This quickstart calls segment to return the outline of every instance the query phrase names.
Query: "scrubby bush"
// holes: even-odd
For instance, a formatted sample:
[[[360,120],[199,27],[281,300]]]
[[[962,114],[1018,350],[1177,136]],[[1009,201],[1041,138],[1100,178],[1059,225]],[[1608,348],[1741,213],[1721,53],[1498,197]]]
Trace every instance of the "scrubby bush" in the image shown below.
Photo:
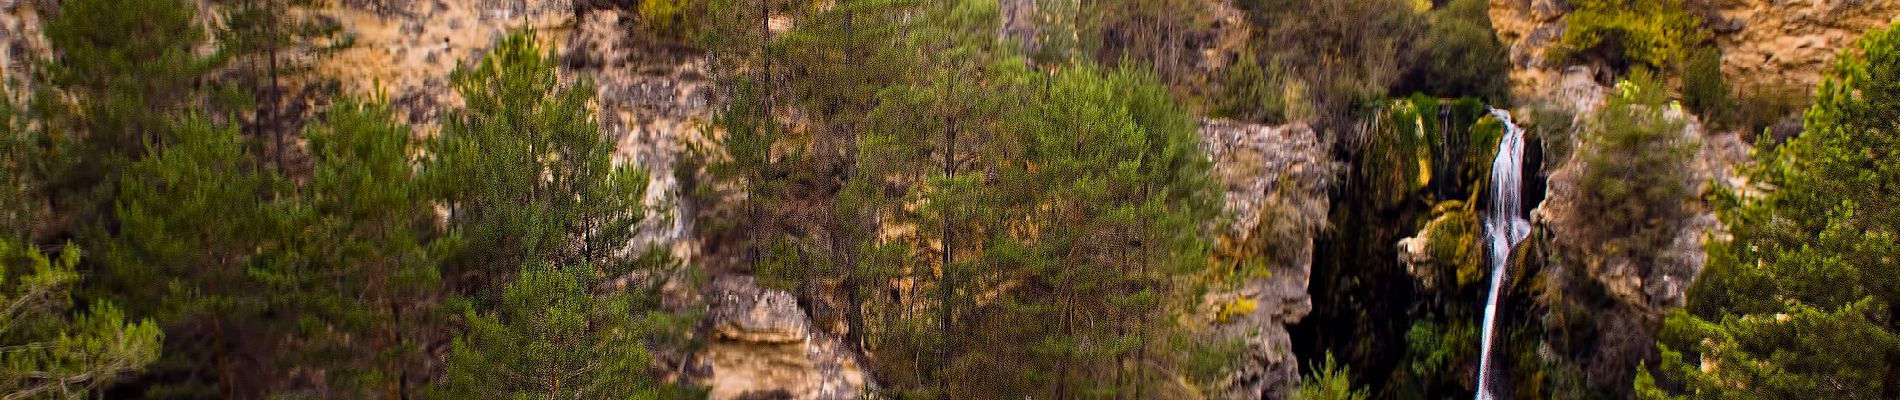
[[[638,7],[638,13],[648,26],[657,32],[679,36],[684,36],[686,29],[691,28],[690,19],[694,14],[695,6],[702,5],[692,0],[643,0]]]
[[[1569,158],[1573,152],[1576,116],[1572,111],[1556,106],[1543,105],[1532,108],[1531,115],[1526,128],[1531,131],[1539,146],[1543,149],[1544,159],[1551,164],[1561,163]]]
[[[1684,105],[1701,117],[1705,123],[1716,125],[1727,125],[1734,122],[1734,111],[1735,106],[1730,87],[1722,75],[1720,50],[1712,47],[1704,47],[1694,53],[1683,68],[1681,72],[1683,100]]]
[[[1284,123],[1287,117],[1286,90],[1284,72],[1276,63],[1269,63],[1264,66],[1252,56],[1240,57],[1237,64],[1229,69],[1222,88],[1222,93],[1217,102],[1217,112],[1221,115],[1229,118],[1273,124]]]
[[[1665,112],[1668,105],[1666,94],[1651,74],[1639,69],[1617,87],[1618,91],[1588,122],[1584,132],[1583,166],[1576,202],[1579,215],[1588,216],[1589,223],[1582,225],[1580,243],[1601,243],[1610,253],[1641,257],[1652,255],[1674,240],[1673,223],[1687,216],[1689,209],[1684,205],[1688,192],[1688,160],[1695,147],[1693,139],[1683,137],[1686,122]]]
[[[1312,371],[1291,398],[1298,400],[1363,400],[1369,397],[1369,393],[1364,387],[1355,387],[1350,380],[1350,368],[1343,366],[1337,365],[1330,352],[1326,354],[1324,364],[1315,363],[1308,368]]]
[[[1217,34],[1213,22],[1217,18],[1196,0],[1124,0],[1098,3],[1080,7],[1080,27],[1096,40],[1081,43],[1099,64],[1109,66],[1139,66],[1149,68],[1177,95],[1193,100],[1209,94],[1193,92],[1211,86],[1210,78],[1197,67],[1202,64],[1203,53],[1197,49],[1200,43]],[[1059,15],[1063,2],[1042,1],[1038,6],[1039,13]],[[1037,39],[1046,42],[1061,42],[1061,35],[1052,32]],[[1059,32],[1059,23],[1043,29]],[[1045,16],[1031,16],[1045,20],[1058,19]]]
[[[1506,49],[1497,39],[1488,15],[1488,2],[1484,0],[1453,0],[1442,7],[1429,13],[1426,33],[1414,46],[1406,62],[1408,70],[1397,88],[1398,93],[1422,92],[1441,97],[1477,97],[1499,103],[1507,96],[1509,64]]]
[[[1343,126],[1355,110],[1366,110],[1385,97],[1404,71],[1408,43],[1421,36],[1426,27],[1424,18],[1406,0],[1243,0],[1238,4],[1248,11],[1256,26],[1254,44],[1259,53],[1249,55],[1264,65],[1275,60],[1292,81],[1304,86],[1304,90],[1288,90],[1289,95],[1298,95],[1310,102],[1313,118],[1323,125]]]
[[[1618,69],[1640,66],[1661,69],[1672,66],[1686,55],[1687,51],[1707,37],[1698,18],[1688,10],[1683,0],[1574,0],[1569,3],[1574,9],[1566,19],[1568,26],[1552,58],[1558,60],[1580,61],[1584,59],[1595,59],[1603,61]]]
[[[1807,107],[1810,102],[1810,90],[1783,84],[1762,84],[1742,87],[1737,98],[1736,127],[1744,130],[1744,138],[1754,140],[1761,134],[1767,134],[1768,143],[1756,143],[1756,145],[1766,147],[1783,142],[1800,133],[1801,114]]]

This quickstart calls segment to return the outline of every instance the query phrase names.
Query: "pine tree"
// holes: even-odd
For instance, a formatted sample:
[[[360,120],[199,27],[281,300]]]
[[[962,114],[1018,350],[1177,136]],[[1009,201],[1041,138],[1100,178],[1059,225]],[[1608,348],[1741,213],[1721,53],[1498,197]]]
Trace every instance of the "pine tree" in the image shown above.
[[[261,155],[267,157],[281,170],[288,167],[286,151],[294,144],[287,137],[299,117],[295,99],[289,96],[324,95],[323,90],[334,89],[333,80],[313,75],[317,63],[335,51],[349,46],[353,43],[341,34],[341,25],[334,19],[317,17],[314,0],[216,0],[224,9],[222,24],[217,31],[220,50],[231,58],[230,68],[222,71],[219,80],[239,92],[231,106],[250,109],[245,131],[267,148]],[[292,93],[288,82],[297,82],[302,93]]]
[[[0,241],[0,398],[80,398],[95,394],[100,389],[144,368],[158,358],[162,334],[151,320],[129,321],[120,310],[108,302],[95,302],[83,312],[73,310],[72,286],[81,278],[75,267],[80,259],[77,246],[67,245],[55,260],[11,238]]]
[[[978,334],[969,289],[989,282],[980,260],[989,236],[1001,234],[1007,217],[994,209],[1013,196],[999,189],[976,184],[1006,172],[995,168],[1003,157],[1021,153],[1009,151],[1009,129],[1002,129],[1003,116],[1017,102],[1028,77],[1024,60],[989,38],[998,15],[994,4],[978,1],[928,2],[913,8],[918,18],[854,16],[854,29],[888,33],[884,51],[867,56],[891,72],[882,82],[855,142],[854,171],[837,203],[841,219],[916,227],[897,236],[874,241],[869,234],[858,236],[854,268],[849,270],[860,291],[855,305],[865,310],[865,346],[880,359],[896,359],[878,373],[896,389],[918,396],[952,396],[986,382],[960,379],[954,365],[963,357],[987,358],[967,340]],[[913,287],[909,294],[883,289],[903,280],[929,283]],[[894,5],[875,1],[862,4]]]
[[[146,145],[168,142],[170,120],[200,101],[199,81],[224,60],[221,55],[203,56],[198,52],[205,39],[201,26],[194,20],[196,8],[182,0],[75,0],[62,2],[60,9],[46,20],[44,34],[55,56],[38,64],[39,78],[52,90],[36,95],[35,110],[44,120],[55,151],[51,151],[44,191],[54,212],[70,221],[54,229],[67,236],[103,220],[111,210],[112,190],[126,164],[142,157]]]
[[[0,238],[30,238],[43,219],[42,200],[34,195],[34,190],[38,185],[36,178],[45,176],[35,169],[44,165],[44,157],[36,151],[38,142],[44,138],[40,131],[30,126],[30,121],[13,101],[10,88],[0,88],[0,172],[0,196]]]
[[[1900,242],[1894,221],[1900,221],[1900,161],[1900,132],[1893,123],[1900,115],[1900,34],[1891,28],[1870,33],[1839,57],[1816,92],[1814,106],[1808,110],[1805,133],[1772,150],[1763,150],[1761,162],[1749,172],[1760,193],[1717,192],[1715,203],[1733,238],[1709,245],[1709,263],[1689,292],[1688,307],[1669,316],[1660,335],[1661,359],[1656,366],[1666,379],[1652,377],[1648,368],[1638,368],[1637,391],[1642,398],[1747,399],[1790,398],[1894,398],[1900,394],[1900,307]]]
[[[1105,73],[1078,67],[1056,74],[1045,98],[1014,121],[1023,121],[1026,153],[1024,171],[1028,171],[1030,220],[1041,228],[1035,236],[1022,238],[1028,246],[1023,285],[1005,296],[999,325],[1022,327],[1018,341],[1029,344],[1023,370],[1053,372],[1036,392],[1069,397],[1156,396],[1162,373],[1150,365],[1176,365],[1177,349],[1169,348],[1179,323],[1171,319],[1169,299],[1182,299],[1180,278],[1206,267],[1211,246],[1209,229],[1219,210],[1207,159],[1199,151],[1193,122],[1150,74],[1119,70]]]
[[[593,267],[581,265],[558,268],[544,265],[523,268],[515,281],[502,290],[500,307],[493,313],[467,313],[470,332],[454,341],[444,376],[434,389],[432,397],[450,399],[592,398],[658,398],[663,391],[646,373],[650,359],[641,340],[646,329],[635,317],[641,311],[627,294],[596,294],[591,288],[599,287]]]
[[[431,157],[423,167],[447,201],[451,229],[466,239],[460,252],[447,261],[451,279],[487,280],[510,273],[512,267],[537,262],[596,265],[610,272],[625,272],[638,263],[630,247],[636,226],[645,216],[644,196],[647,184],[646,173],[629,165],[615,165],[612,161],[613,143],[602,134],[589,103],[596,97],[590,82],[566,83],[557,74],[555,57],[538,46],[532,30],[508,34],[475,68],[455,71],[452,79],[467,108],[446,121],[443,133],[429,144]]]
[[[1310,368],[1311,372],[1299,386],[1298,391],[1293,394],[1292,398],[1296,400],[1365,400],[1369,394],[1365,388],[1353,386],[1350,380],[1350,368],[1337,365],[1332,355],[1328,352],[1324,359],[1324,364],[1314,362]]]
[[[258,346],[269,343],[253,323],[279,299],[258,291],[252,272],[270,269],[278,259],[261,255],[281,252],[283,221],[273,211],[276,205],[259,199],[277,190],[280,181],[247,158],[237,131],[194,117],[173,126],[174,141],[164,145],[150,145],[147,155],[126,168],[118,185],[115,214],[120,228],[107,242],[102,263],[108,277],[101,294],[127,305],[130,315],[153,318],[177,340],[169,341],[160,369],[189,371],[208,382],[189,380],[161,384],[149,396],[187,396],[250,397],[264,390],[259,385],[275,365]]]
[[[315,167],[311,180],[296,198],[297,203],[283,211],[298,227],[296,259],[261,279],[279,290],[271,296],[291,302],[300,315],[296,364],[317,370],[328,380],[327,397],[394,398],[417,395],[415,388],[426,375],[424,345],[443,338],[441,332],[448,328],[433,309],[441,297],[437,263],[441,249],[454,241],[438,234],[430,196],[410,159],[418,147],[408,126],[395,120],[389,106],[376,101],[346,100],[330,108],[327,117],[307,134]]]

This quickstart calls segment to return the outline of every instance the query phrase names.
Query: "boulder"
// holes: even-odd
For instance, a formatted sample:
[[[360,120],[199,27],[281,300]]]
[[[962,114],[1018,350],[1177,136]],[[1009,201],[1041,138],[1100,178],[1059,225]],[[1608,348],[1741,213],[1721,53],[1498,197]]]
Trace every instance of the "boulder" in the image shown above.
[[[840,340],[828,334],[811,329],[810,319],[791,294],[784,291],[760,287],[753,277],[733,275],[717,278],[707,289],[711,309],[706,321],[712,333],[699,357],[709,364],[707,376],[695,377],[697,382],[708,386],[712,399],[771,398],[833,400],[857,399],[870,386],[856,354]]]

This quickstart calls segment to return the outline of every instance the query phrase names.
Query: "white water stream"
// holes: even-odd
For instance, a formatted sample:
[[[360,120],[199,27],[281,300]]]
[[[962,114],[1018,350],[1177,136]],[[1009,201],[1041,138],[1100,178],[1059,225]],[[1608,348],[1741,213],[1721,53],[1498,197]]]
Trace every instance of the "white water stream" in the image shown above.
[[[1492,380],[1492,359],[1497,311],[1510,251],[1530,233],[1529,221],[1520,217],[1524,139],[1523,132],[1513,121],[1507,110],[1490,109],[1492,115],[1502,121],[1505,128],[1490,175],[1490,205],[1484,214],[1484,231],[1491,274],[1490,288],[1483,315],[1481,357],[1476,396],[1477,400],[1489,400],[1494,398],[1490,384]]]

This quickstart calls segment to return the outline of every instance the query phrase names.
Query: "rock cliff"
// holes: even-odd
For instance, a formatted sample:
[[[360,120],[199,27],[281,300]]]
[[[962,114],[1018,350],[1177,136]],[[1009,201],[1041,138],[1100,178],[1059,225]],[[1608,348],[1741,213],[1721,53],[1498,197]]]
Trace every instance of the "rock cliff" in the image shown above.
[[[1262,232],[1287,235],[1291,244],[1273,249],[1289,254],[1260,254],[1269,261],[1264,276],[1248,276],[1233,290],[1217,291],[1205,297],[1197,316],[1210,320],[1212,337],[1240,340],[1244,345],[1242,364],[1223,383],[1224,392],[1212,394],[1217,398],[1243,399],[1264,398],[1284,398],[1300,384],[1299,356],[1293,353],[1287,327],[1298,322],[1312,311],[1312,300],[1307,290],[1312,266],[1315,237],[1331,208],[1328,192],[1339,167],[1313,129],[1301,124],[1270,126],[1222,120],[1202,120],[1200,128],[1203,148],[1215,162],[1214,170],[1225,189],[1225,211],[1235,219],[1226,240],[1237,243],[1277,239],[1257,237]]]
[[[306,12],[337,23],[355,44],[316,64],[317,74],[336,79],[345,94],[383,97],[423,136],[438,132],[442,109],[461,105],[448,77],[456,68],[476,62],[503,34],[520,27],[535,28],[539,40],[560,57],[565,79],[594,81],[603,134],[618,141],[616,161],[645,167],[650,174],[649,202],[677,206],[660,210],[641,239],[671,249],[691,264],[699,247],[678,208],[684,206],[673,168],[687,144],[698,140],[714,106],[706,55],[672,41],[656,38],[634,25],[629,11],[593,3],[580,12],[567,0],[338,0]],[[1265,275],[1245,279],[1238,287],[1209,295],[1195,314],[1205,317],[1206,334],[1244,341],[1246,362],[1213,397],[1235,398],[1284,397],[1299,383],[1299,363],[1285,330],[1313,309],[1306,287],[1312,264],[1314,235],[1330,211],[1328,192],[1339,168],[1317,133],[1303,125],[1270,126],[1206,119],[1201,124],[1203,142],[1226,189],[1226,211],[1234,220],[1226,241],[1248,242],[1273,229],[1292,229],[1295,245],[1274,255]],[[707,386],[715,399],[746,398],[850,399],[877,385],[863,371],[856,351],[817,326],[789,293],[760,287],[747,276],[720,276],[704,288],[685,289],[679,297],[710,308],[702,333],[707,345],[695,354],[664,357],[681,364],[678,378]],[[0,0],[0,76],[30,86],[29,64],[50,52],[40,34],[41,15],[57,10],[58,0]],[[1193,75],[1212,76],[1243,47],[1247,27],[1243,17],[1228,1],[1208,0],[1216,15],[1211,39],[1195,41]],[[1036,36],[1034,25],[1024,24],[1035,2],[1015,1],[1004,34],[1028,39]],[[198,0],[203,20],[215,21],[218,14],[208,0]],[[773,19],[773,30],[783,31],[790,21]],[[1231,308],[1241,300],[1250,305],[1245,311]]]
[[[1765,88],[1806,90],[1819,82],[1821,73],[1833,58],[1866,31],[1887,26],[1900,20],[1900,3],[1893,0],[1710,0],[1701,3],[1707,7],[1704,23],[1713,33],[1714,44],[1723,52],[1723,75],[1737,88]],[[1520,101],[1557,97],[1555,91],[1563,85],[1566,66],[1546,57],[1548,50],[1558,45],[1566,26],[1565,17],[1570,8],[1565,0],[1490,0],[1490,15],[1500,40],[1508,46],[1512,70],[1513,95]]]

